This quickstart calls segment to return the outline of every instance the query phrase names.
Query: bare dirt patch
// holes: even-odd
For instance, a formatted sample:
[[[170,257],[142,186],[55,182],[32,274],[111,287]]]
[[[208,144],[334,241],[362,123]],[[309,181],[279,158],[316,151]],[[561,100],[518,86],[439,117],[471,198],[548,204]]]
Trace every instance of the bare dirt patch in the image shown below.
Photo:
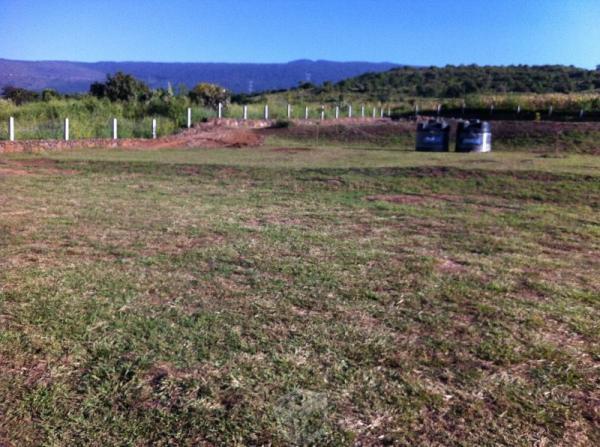
[[[9,176],[16,176],[29,175],[30,173],[29,171],[18,169],[10,168],[0,167],[0,177]]]
[[[439,261],[438,268],[439,271],[445,273],[452,274],[465,272],[466,270],[465,266],[449,259],[443,259]]]
[[[0,177],[5,176],[44,175],[66,175],[76,173],[76,171],[68,169],[61,169],[57,161],[48,159],[37,159],[35,160],[28,160],[0,161]]]
[[[425,202],[429,200],[429,198],[423,196],[411,195],[397,194],[395,195],[371,195],[364,198],[368,201],[383,201],[391,203],[404,204],[420,204]]]
[[[296,153],[307,152],[313,150],[310,148],[300,147],[296,148],[286,147],[279,147],[281,148],[276,148],[272,149],[273,152],[284,153],[289,153],[293,154]]]

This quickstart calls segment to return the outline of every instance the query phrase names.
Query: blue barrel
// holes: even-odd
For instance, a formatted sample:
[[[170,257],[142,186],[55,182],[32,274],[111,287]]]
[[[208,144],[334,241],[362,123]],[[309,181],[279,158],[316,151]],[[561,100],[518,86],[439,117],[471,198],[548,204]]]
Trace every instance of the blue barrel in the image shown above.
[[[470,120],[468,121],[460,121],[457,126],[456,143],[456,152],[490,152],[492,148],[492,137],[491,126],[489,122],[477,120]]]
[[[449,152],[450,127],[449,124],[442,120],[430,120],[426,122],[417,124],[416,143],[416,151],[439,152]]]

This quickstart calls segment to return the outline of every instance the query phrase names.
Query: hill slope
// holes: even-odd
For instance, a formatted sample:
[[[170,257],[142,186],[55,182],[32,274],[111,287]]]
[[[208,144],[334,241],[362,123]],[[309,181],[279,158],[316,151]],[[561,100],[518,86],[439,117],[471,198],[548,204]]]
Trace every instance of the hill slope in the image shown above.
[[[182,83],[190,87],[199,82],[208,82],[217,83],[235,92],[248,92],[251,85],[253,91],[260,91],[291,88],[306,80],[319,84],[328,81],[335,82],[369,72],[380,72],[399,66],[391,63],[343,62],[300,60],[287,63],[267,64],[233,63],[167,63],[145,62],[101,62],[91,63],[60,61],[20,61],[0,59],[0,86],[11,85],[36,90],[52,88],[64,93],[86,92],[92,82],[103,80],[107,74],[121,71],[131,74],[147,83],[153,88],[165,87],[169,81],[174,86]]]
[[[383,73],[369,73],[342,81],[333,86],[332,90],[342,93],[360,93],[384,100],[403,95],[426,97],[458,97],[475,93],[504,93],[508,92],[529,93],[567,93],[587,91],[600,88],[600,71],[583,69],[570,66],[553,65],[537,66],[470,66],[455,66],[420,68],[400,67]]]

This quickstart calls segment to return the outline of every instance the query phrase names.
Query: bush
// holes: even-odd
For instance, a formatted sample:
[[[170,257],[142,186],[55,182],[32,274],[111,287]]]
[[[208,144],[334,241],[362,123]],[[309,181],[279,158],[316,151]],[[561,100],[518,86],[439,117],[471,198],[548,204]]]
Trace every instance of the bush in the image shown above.
[[[2,91],[2,96],[18,105],[37,100],[39,97],[38,93],[22,88],[15,87],[11,86],[5,86]]]
[[[223,88],[215,84],[203,83],[199,83],[189,93],[189,97],[191,101],[197,104],[217,110],[220,102],[225,107],[229,104],[231,97],[230,92]]]
[[[150,98],[151,94],[150,88],[146,84],[130,75],[118,71],[114,76],[108,75],[105,83],[94,82],[90,87],[90,93],[99,98],[107,98],[111,101],[122,101],[127,102],[136,100],[140,101],[144,101]]]

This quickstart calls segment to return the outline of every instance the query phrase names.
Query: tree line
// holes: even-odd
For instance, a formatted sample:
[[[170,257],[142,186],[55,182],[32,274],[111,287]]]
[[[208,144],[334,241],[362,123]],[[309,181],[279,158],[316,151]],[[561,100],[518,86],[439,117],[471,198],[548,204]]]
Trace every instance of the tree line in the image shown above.
[[[569,93],[582,92],[600,89],[600,70],[588,70],[571,66],[552,65],[536,66],[519,65],[513,66],[479,66],[475,65],[455,66],[450,65],[443,67],[429,67],[425,68],[405,67],[397,68],[381,73],[371,73],[345,80],[333,85],[324,85],[322,89],[335,91],[341,93],[358,93],[367,94],[384,102],[399,95],[421,97],[457,98],[472,94],[503,93]]]
[[[53,89],[46,89],[39,93],[28,89],[11,86],[6,86],[2,89],[1,96],[17,105],[39,101],[47,102],[58,99],[81,99],[90,97],[115,103],[127,104],[133,115],[161,115],[166,116],[182,114],[182,109],[191,104],[195,104],[216,110],[220,102],[225,106],[230,102],[231,95],[229,91],[215,84],[199,83],[189,91],[185,85],[181,85],[174,89],[169,83],[167,88],[152,89],[145,83],[128,74],[118,72],[113,75],[108,74],[104,82],[95,82],[91,85],[88,94],[62,95]]]
[[[534,66],[521,65],[513,66],[483,66],[471,65],[455,66],[449,65],[444,67],[400,67],[381,73],[369,73],[335,83],[327,82],[321,85],[302,83],[294,89],[258,93],[254,95],[234,94],[215,84],[199,83],[190,90],[183,84],[174,89],[169,83],[167,88],[151,89],[142,81],[122,72],[107,76],[106,81],[93,83],[87,94],[61,96],[57,91],[48,89],[39,93],[19,87],[5,86],[1,92],[3,97],[18,105],[35,101],[49,101],[63,97],[71,98],[92,97],[113,102],[129,104],[135,115],[155,114],[168,116],[180,113],[182,108],[192,103],[216,110],[220,102],[225,106],[230,102],[245,103],[263,100],[268,93],[287,94],[290,98],[296,96],[304,102],[344,102],[347,97],[358,97],[368,101],[391,102],[404,100],[408,97],[433,98],[459,98],[479,94],[531,93],[536,94],[594,92],[600,90],[600,70],[588,70],[571,66],[554,65]]]

